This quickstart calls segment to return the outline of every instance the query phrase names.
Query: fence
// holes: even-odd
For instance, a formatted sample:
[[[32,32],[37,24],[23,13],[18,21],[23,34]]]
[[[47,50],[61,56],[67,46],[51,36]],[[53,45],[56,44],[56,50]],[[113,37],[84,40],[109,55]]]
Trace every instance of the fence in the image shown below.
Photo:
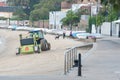
[[[65,55],[65,57],[64,61],[65,59],[64,64],[64,73],[65,75],[68,71],[69,73],[69,69],[70,71],[72,67],[73,69],[74,61],[77,60],[78,57],[77,52],[77,48],[75,47],[72,48],[67,50],[64,55]]]
[[[78,56],[79,52],[78,54],[77,49],[81,47],[85,47],[89,46],[93,47],[93,43],[89,43],[87,44],[86,44],[78,46],[73,47],[66,50],[64,54],[64,74],[66,75],[72,68],[76,66],[77,68],[78,64],[78,60],[79,54]],[[83,59],[88,55],[90,54],[85,54],[87,55],[82,56],[82,60]]]

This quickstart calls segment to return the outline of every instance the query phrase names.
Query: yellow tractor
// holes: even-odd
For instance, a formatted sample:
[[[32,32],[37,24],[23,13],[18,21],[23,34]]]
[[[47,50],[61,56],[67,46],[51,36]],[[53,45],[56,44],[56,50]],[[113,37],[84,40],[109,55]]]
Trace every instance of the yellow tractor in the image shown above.
[[[37,53],[40,53],[42,51],[50,50],[51,46],[50,43],[48,43],[46,39],[45,40],[44,35],[42,31],[38,30],[32,30],[34,31],[29,31],[29,36],[28,36],[24,38],[23,38],[21,33],[20,35],[20,46],[17,50],[17,51],[16,55],[21,54]]]

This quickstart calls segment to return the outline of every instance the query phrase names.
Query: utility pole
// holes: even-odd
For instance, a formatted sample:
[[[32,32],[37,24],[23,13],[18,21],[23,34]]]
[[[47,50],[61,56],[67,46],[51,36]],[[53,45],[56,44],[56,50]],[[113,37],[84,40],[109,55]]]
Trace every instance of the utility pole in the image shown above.
[[[54,29],[56,29],[56,11],[52,11],[53,19],[54,20],[53,22],[54,26],[53,24]]]
[[[110,17],[111,17],[110,28],[110,36],[112,36],[112,15]],[[110,14],[112,14],[112,4],[111,6],[110,4],[111,12]]]
[[[97,29],[98,25],[97,27],[97,21],[98,9],[98,0],[97,0],[96,9],[96,32],[97,34]]]
[[[55,17],[54,22],[54,29],[56,29],[56,11],[54,11],[54,19]]]
[[[120,22],[119,24],[119,28],[118,37],[120,37]]]
[[[110,13],[111,11],[110,15],[111,13],[110,18],[110,36],[112,36],[112,13],[113,7],[112,9],[112,4],[110,4],[109,0],[108,1],[109,6],[110,5],[111,10]]]
[[[92,7],[91,2],[90,0],[90,16],[89,27],[89,31],[91,34],[92,25],[91,16],[91,11],[92,13],[91,9],[91,5]]]

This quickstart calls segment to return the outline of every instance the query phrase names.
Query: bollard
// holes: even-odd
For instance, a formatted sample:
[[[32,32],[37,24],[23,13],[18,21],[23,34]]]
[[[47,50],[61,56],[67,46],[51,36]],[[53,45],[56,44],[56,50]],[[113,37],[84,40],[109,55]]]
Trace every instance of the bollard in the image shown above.
[[[81,76],[81,54],[79,52],[78,59],[78,76]]]

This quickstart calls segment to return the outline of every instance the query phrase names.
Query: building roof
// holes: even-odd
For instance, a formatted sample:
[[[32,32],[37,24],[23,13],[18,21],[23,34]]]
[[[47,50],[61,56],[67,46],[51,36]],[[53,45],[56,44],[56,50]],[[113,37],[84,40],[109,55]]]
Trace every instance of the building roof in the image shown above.
[[[6,6],[5,7],[1,6],[0,7],[0,12],[15,12],[16,11],[16,7]]]

